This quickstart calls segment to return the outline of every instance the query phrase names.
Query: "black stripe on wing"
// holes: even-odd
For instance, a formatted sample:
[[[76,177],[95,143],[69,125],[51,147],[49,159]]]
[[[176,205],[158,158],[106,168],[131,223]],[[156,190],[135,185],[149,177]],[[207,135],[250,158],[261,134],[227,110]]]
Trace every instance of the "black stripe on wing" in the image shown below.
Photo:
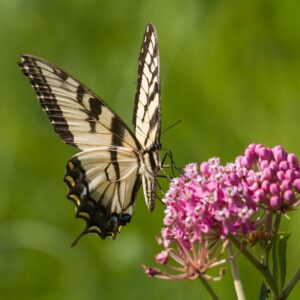
[[[72,133],[69,129],[68,123],[63,116],[63,113],[57,101],[55,96],[52,92],[51,88],[42,72],[41,68],[35,63],[33,59],[30,59],[30,57],[22,56],[22,62],[18,63],[21,69],[24,74],[29,80],[37,95],[43,109],[47,114],[50,121],[53,126],[55,131],[60,137],[64,141],[68,144],[75,146],[74,141],[74,137]],[[61,73],[55,72],[62,80],[65,80],[67,76],[62,71]]]

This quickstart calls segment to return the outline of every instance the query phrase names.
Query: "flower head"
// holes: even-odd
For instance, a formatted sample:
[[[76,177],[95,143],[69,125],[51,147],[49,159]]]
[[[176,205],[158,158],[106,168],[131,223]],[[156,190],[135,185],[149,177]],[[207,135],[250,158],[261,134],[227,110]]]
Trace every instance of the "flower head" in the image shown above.
[[[194,279],[198,277],[216,280],[221,278],[224,271],[223,267],[219,269],[219,277],[208,276],[207,271],[213,267],[217,267],[226,262],[222,257],[227,245],[229,235],[234,235],[242,239],[250,241],[250,237],[258,237],[269,238],[271,233],[263,223],[275,212],[285,212],[296,207],[300,201],[300,171],[298,159],[294,154],[289,154],[280,146],[269,148],[259,144],[251,144],[246,149],[243,156],[238,156],[235,162],[222,166],[218,158],[213,158],[201,163],[200,167],[195,163],[188,164],[181,176],[172,180],[169,189],[164,198],[165,208],[164,226],[161,231],[161,236],[157,240],[164,248],[155,258],[157,263],[170,268],[175,274],[166,273],[158,269],[143,267],[149,276],[167,279]],[[178,266],[170,266],[170,261],[175,262]],[[264,213],[266,217],[261,218]]]
[[[183,279],[195,279],[200,277],[204,279],[216,281],[221,279],[225,273],[225,269],[221,267],[228,259],[222,259],[222,256],[228,244],[227,242],[223,244],[221,251],[217,250],[219,247],[219,243],[212,245],[208,238],[193,244],[193,249],[188,252],[186,248],[179,245],[177,249],[169,248],[160,252],[155,258],[156,262],[162,265],[166,265],[174,273],[168,273],[156,268],[141,266],[149,277],[154,277],[162,279],[176,280]],[[219,267],[219,275],[215,276],[212,276],[207,273],[210,269]],[[177,263],[180,266],[167,265],[170,261]]]
[[[183,175],[172,180],[168,191],[163,200],[165,207],[164,227],[161,232],[161,236],[157,241],[165,248],[155,258],[157,263],[168,266],[177,274],[169,274],[153,268],[144,268],[148,276],[169,279],[180,279],[187,278],[194,279],[200,277],[207,279],[217,280],[221,278],[224,273],[224,268],[219,268],[219,276],[214,277],[207,274],[207,271],[214,267],[218,267],[227,261],[222,256],[228,244],[225,238],[228,234],[246,233],[255,228],[251,218],[258,207],[245,187],[244,179],[245,169],[235,164],[221,166],[218,158],[212,158],[199,166],[195,163],[188,164],[185,168]],[[169,265],[170,259],[177,263],[180,267],[170,267]]]
[[[173,180],[167,193],[163,201],[166,205],[164,223],[165,227],[162,230],[162,235],[165,247],[174,242],[181,242],[188,250],[195,241],[199,241],[204,234],[216,237],[224,237],[230,233],[233,234],[240,232],[246,233],[253,228],[251,217],[257,209],[257,205],[252,199],[245,185],[244,180],[245,168],[239,166],[235,164],[229,164],[225,166],[220,165],[219,159],[214,158],[201,164],[199,171],[196,163],[187,165],[182,176]]]
[[[300,194],[300,171],[298,159],[295,154],[286,152],[282,146],[277,146],[273,148],[269,148],[259,144],[251,144],[245,151],[244,155],[237,158],[235,163],[241,167],[245,166],[245,180],[247,184],[247,188],[251,191],[251,197],[259,206],[266,210],[284,212],[294,208],[299,204]]]

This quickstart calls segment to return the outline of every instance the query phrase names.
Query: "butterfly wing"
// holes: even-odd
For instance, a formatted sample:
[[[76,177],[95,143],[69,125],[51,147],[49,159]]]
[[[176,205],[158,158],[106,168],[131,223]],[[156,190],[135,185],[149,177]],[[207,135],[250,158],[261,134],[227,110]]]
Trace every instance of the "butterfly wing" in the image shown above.
[[[42,107],[46,113],[54,129],[64,142],[83,150],[88,150],[96,147],[103,146],[109,147],[111,145],[128,147],[132,149],[138,149],[139,147],[135,137],[125,123],[105,104],[101,98],[97,96],[80,82],[60,68],[40,58],[29,55],[22,55],[20,66],[24,74],[29,80],[36,93]]]
[[[159,143],[160,139],[161,119],[160,79],[159,51],[158,47],[157,36],[155,28],[152,24],[148,24],[144,34],[144,38],[141,49],[139,59],[137,87],[135,98],[135,102],[133,118],[133,122],[135,134],[138,140],[144,149],[148,149],[154,144]]]
[[[135,97],[135,102],[133,120],[134,128],[136,137],[144,150],[143,162],[146,171],[142,177],[143,187],[146,203],[149,209],[153,211],[156,197],[156,184],[155,177],[159,169],[160,163],[160,153],[161,113],[160,80],[160,70],[159,51],[155,27],[151,24],[147,24],[139,58],[137,89]]]
[[[129,222],[133,213],[135,200],[137,192],[140,186],[140,177],[138,173],[138,159],[133,152],[123,147],[101,147],[91,150],[84,151],[76,155],[68,162],[65,177],[65,181],[69,188],[68,198],[73,201],[76,207],[76,217],[85,219],[87,224],[84,233],[94,232],[103,238],[110,235],[114,238],[122,226]]]
[[[76,204],[76,216],[86,219],[87,225],[84,233],[96,232],[103,238],[109,235],[115,237],[120,227],[130,221],[133,211],[135,198],[141,181],[138,171],[140,146],[134,135],[120,118],[98,97],[94,93],[73,77],[58,67],[42,59],[29,55],[22,55],[20,66],[24,74],[28,78],[36,93],[40,102],[54,129],[65,143],[78,147],[84,151],[71,159],[67,165],[65,177],[65,181],[69,188],[68,197]]]

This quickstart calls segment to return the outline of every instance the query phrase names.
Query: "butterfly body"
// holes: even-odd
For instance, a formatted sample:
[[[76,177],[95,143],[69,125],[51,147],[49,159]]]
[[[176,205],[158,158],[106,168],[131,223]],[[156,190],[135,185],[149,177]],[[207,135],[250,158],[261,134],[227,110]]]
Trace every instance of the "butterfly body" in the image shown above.
[[[145,200],[150,211],[154,209],[156,194],[156,176],[161,168],[160,153],[161,102],[160,97],[159,56],[156,32],[153,24],[147,24],[139,59],[138,77],[133,119],[134,133],[109,106],[99,97],[84,85],[59,67],[39,57],[23,54],[19,64],[24,74],[29,80],[36,93],[42,107],[56,132],[65,143],[83,150],[71,158],[67,164],[64,180],[69,189],[68,198],[74,202],[76,217],[86,220],[86,227],[81,235],[92,232],[96,233],[102,238],[109,236],[115,238],[121,227],[129,223],[134,210],[135,199],[140,186],[143,185]]]

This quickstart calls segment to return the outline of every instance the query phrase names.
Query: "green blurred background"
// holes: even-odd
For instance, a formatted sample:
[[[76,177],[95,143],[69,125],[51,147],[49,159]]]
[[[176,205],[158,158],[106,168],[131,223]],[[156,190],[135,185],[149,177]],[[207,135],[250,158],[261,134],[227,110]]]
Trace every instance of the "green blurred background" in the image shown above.
[[[220,157],[223,163],[231,161],[252,142],[261,143],[270,146],[281,144],[289,151],[300,155],[299,129],[300,125],[300,1],[259,0],[245,1],[190,0],[182,1],[177,0],[79,1],[0,0],[0,123],[1,138],[0,157],[0,299],[132,299],[209,299],[199,281],[168,282],[147,278],[140,268],[140,264],[154,265],[153,256],[159,250],[154,238],[159,233],[164,210],[160,204],[153,213],[148,214],[141,191],[138,196],[135,214],[130,225],[125,228],[115,241],[109,240],[102,241],[96,236],[90,235],[82,239],[76,248],[70,248],[70,244],[84,226],[84,221],[74,220],[74,205],[65,199],[67,189],[62,181],[65,163],[76,151],[62,143],[52,129],[41,109],[31,88],[17,67],[18,55],[23,52],[41,56],[59,65],[78,78],[104,99],[127,122],[131,124],[137,68],[137,59],[146,22],[152,21],[157,26],[161,56],[162,106],[163,129],[180,119],[182,123],[161,136],[163,145],[172,150],[179,165],[194,161],[202,161],[214,156]],[[288,248],[288,280],[299,264],[300,245],[298,236],[300,232],[300,211],[291,214],[291,220],[285,222],[285,227],[293,232]],[[253,268],[246,265],[243,258],[239,256],[242,277],[249,300],[257,298],[260,281]],[[235,299],[229,269],[224,279],[213,285],[224,299]],[[300,299],[300,287],[297,287],[289,299]]]

